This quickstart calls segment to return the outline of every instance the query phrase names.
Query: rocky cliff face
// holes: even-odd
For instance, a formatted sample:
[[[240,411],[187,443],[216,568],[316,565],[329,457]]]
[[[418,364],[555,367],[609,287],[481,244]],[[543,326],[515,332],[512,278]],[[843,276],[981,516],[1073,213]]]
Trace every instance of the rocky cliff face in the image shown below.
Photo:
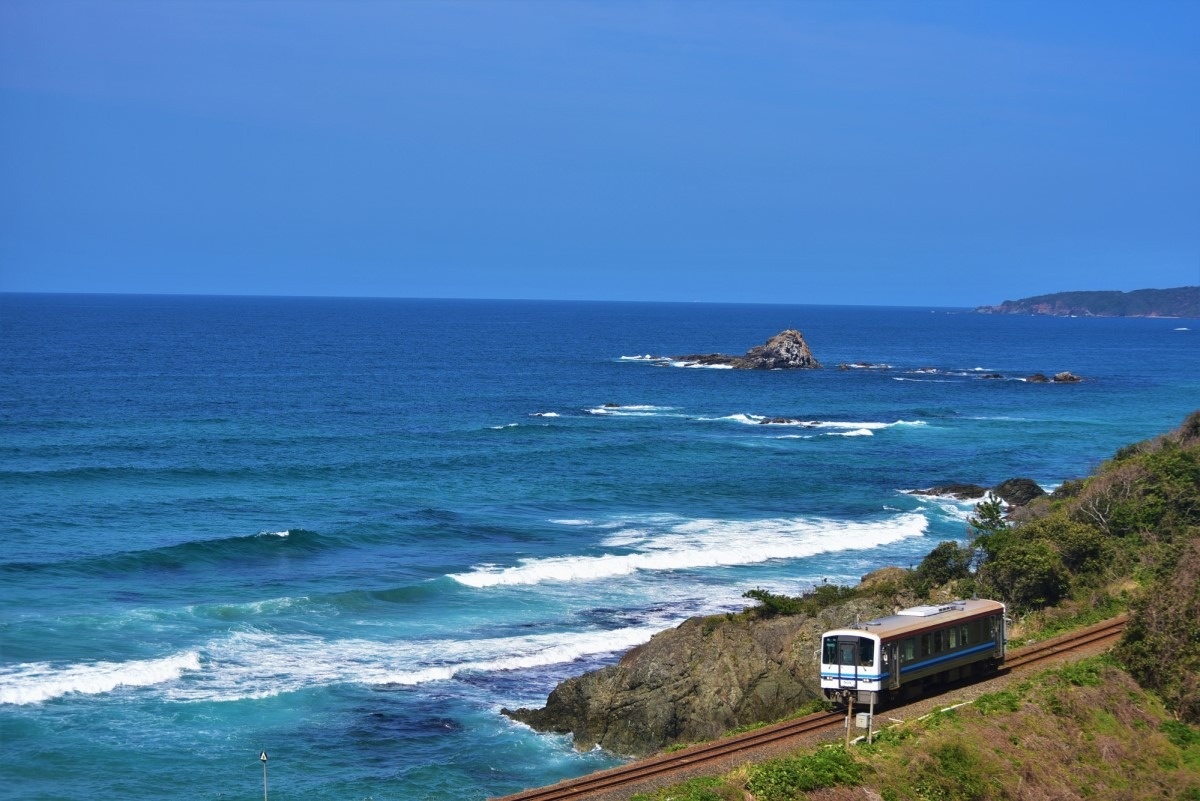
[[[820,363],[814,357],[801,332],[793,329],[788,329],[773,336],[765,344],[752,348],[742,356],[714,354],[691,355],[674,357],[676,361],[709,366],[725,366],[737,369],[811,369],[821,367]]]
[[[778,719],[821,694],[817,658],[821,632],[893,612],[893,606],[866,601],[852,601],[810,617],[802,615],[761,619],[748,615],[716,616],[689,619],[678,627],[655,635],[649,642],[628,652],[618,664],[564,681],[550,695],[543,709],[502,710],[505,714],[538,730],[573,734],[575,747],[583,751],[597,745],[616,753],[643,756],[673,744],[710,740],[740,726]]]

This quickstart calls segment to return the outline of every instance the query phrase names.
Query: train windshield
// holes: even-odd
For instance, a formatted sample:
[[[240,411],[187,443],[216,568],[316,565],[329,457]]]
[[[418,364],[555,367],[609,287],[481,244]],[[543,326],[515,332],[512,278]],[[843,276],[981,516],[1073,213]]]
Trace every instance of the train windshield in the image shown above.
[[[872,638],[848,636],[832,636],[824,638],[823,649],[823,663],[850,666],[870,667],[874,664],[875,644]]]

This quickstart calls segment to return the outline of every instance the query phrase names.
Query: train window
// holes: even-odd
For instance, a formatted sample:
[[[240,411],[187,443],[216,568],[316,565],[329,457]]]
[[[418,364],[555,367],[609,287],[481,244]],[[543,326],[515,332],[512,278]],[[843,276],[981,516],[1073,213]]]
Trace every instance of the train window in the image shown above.
[[[822,659],[824,664],[838,664],[837,653],[837,637],[826,637],[824,640],[824,651]]]
[[[859,640],[859,665],[863,667],[873,666],[875,649],[873,640],[864,637]]]
[[[927,633],[927,634],[922,635],[922,656],[929,656],[932,652],[932,635]]]
[[[943,649],[944,645],[943,636],[943,631],[940,630],[933,633],[934,641],[934,653],[940,653]]]
[[[954,649],[958,647],[958,631],[956,627],[952,627],[947,630],[948,640],[948,646],[950,649]]]
[[[915,653],[916,643],[915,638],[909,638],[904,641],[904,661],[912,661],[915,657]]]
[[[968,625],[965,624],[960,627],[960,641],[963,646],[967,645],[969,641],[968,633],[969,629]]]

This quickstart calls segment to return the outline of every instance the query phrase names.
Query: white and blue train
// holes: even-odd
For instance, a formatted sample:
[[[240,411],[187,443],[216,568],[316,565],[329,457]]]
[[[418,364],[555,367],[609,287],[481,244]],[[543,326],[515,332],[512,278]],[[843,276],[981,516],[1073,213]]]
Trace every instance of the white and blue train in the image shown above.
[[[857,628],[832,630],[823,633],[820,660],[821,687],[826,698],[837,703],[880,703],[895,698],[920,694],[927,685],[957,680],[997,669],[1004,662],[1006,635],[1004,604],[990,600],[961,600],[942,605],[914,607],[868,622]]]

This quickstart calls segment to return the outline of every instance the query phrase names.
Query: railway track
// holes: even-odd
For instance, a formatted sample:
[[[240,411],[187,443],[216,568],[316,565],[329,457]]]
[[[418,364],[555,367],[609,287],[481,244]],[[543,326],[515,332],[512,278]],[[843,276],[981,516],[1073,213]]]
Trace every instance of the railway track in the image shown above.
[[[818,713],[665,754],[658,755],[547,787],[531,789],[492,801],[552,801],[626,797],[630,794],[677,781],[683,772],[716,772],[736,757],[752,758],[752,752],[786,744],[803,736],[821,734],[845,728],[845,714],[839,711]],[[1110,645],[1120,637],[1128,620],[1127,614],[1044,641],[1010,651],[1001,672],[1008,673],[1043,664],[1069,652]]]

